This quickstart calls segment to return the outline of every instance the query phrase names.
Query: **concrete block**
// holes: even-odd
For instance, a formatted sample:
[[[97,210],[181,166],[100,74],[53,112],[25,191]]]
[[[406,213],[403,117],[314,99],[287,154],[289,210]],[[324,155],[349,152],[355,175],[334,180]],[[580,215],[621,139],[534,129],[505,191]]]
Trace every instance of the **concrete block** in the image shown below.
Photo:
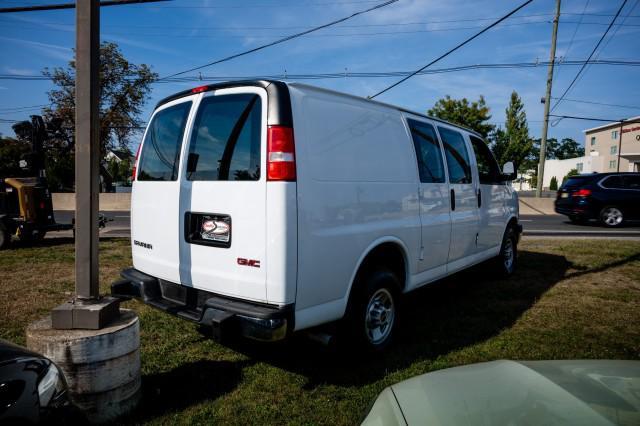
[[[33,323],[27,328],[27,347],[41,353],[54,361],[63,371],[67,380],[72,401],[84,412],[88,420],[95,423],[109,422],[133,409],[139,400],[140,390],[139,320],[135,312],[123,309],[119,318],[105,328],[98,330],[53,330],[50,316]]]

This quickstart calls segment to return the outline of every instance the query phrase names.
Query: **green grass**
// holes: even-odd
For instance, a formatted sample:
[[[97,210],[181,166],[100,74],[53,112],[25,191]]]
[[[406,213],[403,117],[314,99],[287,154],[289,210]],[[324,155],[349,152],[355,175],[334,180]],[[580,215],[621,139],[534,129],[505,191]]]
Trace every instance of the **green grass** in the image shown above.
[[[506,280],[494,280],[482,266],[419,290],[404,302],[403,326],[397,342],[387,353],[362,359],[342,356],[298,336],[282,344],[268,345],[237,343],[230,347],[221,346],[199,334],[194,325],[159,312],[134,301],[124,304],[140,313],[142,349],[143,399],[138,409],[123,421],[127,423],[189,424],[208,423],[241,424],[356,424],[370,403],[384,387],[415,375],[453,366],[498,359],[560,359],[593,358],[640,359],[640,243],[631,241],[585,240],[526,240],[520,246],[519,269],[516,275]],[[73,246],[67,241],[48,240],[40,247],[14,249],[0,253],[0,337],[25,344],[24,330],[28,323],[47,314],[51,308],[71,297],[73,289]],[[129,242],[125,240],[110,240],[101,242],[101,288],[105,293],[120,269],[130,265]]]

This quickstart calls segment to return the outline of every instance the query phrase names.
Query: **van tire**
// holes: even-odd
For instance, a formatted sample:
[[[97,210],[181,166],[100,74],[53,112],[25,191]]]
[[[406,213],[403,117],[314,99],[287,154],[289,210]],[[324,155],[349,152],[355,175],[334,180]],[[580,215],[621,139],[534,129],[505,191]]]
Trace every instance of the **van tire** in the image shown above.
[[[508,226],[504,234],[499,254],[494,259],[494,267],[499,275],[503,277],[507,277],[511,275],[515,272],[517,264],[517,249],[518,237],[515,228],[512,226]]]
[[[341,335],[344,345],[361,352],[379,352],[385,349],[392,341],[398,327],[399,318],[398,311],[399,306],[400,284],[396,275],[387,268],[378,268],[367,273],[354,284],[354,289],[343,322],[343,329]]]

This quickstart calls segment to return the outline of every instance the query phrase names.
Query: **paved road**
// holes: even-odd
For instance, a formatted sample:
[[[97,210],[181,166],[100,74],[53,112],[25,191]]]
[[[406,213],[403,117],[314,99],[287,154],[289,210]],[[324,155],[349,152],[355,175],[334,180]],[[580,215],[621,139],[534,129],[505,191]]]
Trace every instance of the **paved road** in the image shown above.
[[[595,222],[583,225],[573,225],[565,215],[521,215],[520,220],[524,228],[524,236],[540,236],[593,237],[611,237],[634,238],[640,238],[640,223],[634,223],[619,229],[610,229],[602,226]]]
[[[130,237],[130,213],[127,211],[100,211],[110,220],[105,228],[100,231],[100,237]],[[55,211],[54,214],[56,222],[61,223],[71,223],[73,217],[75,213],[74,211]],[[63,231],[61,232],[52,232],[47,234],[47,238],[60,237],[72,237],[72,231]]]
[[[523,225],[525,236],[583,237],[601,237],[640,238],[640,222],[620,229],[607,229],[595,223],[584,225],[574,225],[563,215],[522,215],[520,219]],[[130,237],[130,213],[125,211],[102,211],[112,221],[108,222],[107,227],[101,231],[100,235],[106,237]],[[64,223],[70,223],[73,216],[73,211],[55,211],[56,222]],[[61,232],[51,233],[50,236],[71,236],[70,230],[65,233]]]

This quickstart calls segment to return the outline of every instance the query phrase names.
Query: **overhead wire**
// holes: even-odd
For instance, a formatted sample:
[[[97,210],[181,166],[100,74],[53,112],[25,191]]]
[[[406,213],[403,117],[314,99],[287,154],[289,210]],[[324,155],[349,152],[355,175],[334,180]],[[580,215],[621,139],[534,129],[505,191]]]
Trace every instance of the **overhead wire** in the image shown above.
[[[595,55],[594,58],[597,59],[607,48],[610,43],[616,36],[621,28],[632,13],[634,9],[638,6],[640,0],[636,0],[636,1],[629,10],[626,16],[624,16],[621,23],[618,26],[617,24],[615,29],[608,39],[605,40],[604,44]],[[588,66],[576,82],[578,85],[584,77],[589,68]]]
[[[352,78],[373,78],[400,77],[411,75],[415,71],[400,70],[398,71],[345,71],[321,73],[295,73],[244,75],[222,75],[216,76],[198,75],[180,76],[153,81],[152,84],[164,83],[162,84],[189,82],[225,81],[232,80],[252,80],[256,79],[293,80],[335,79]],[[543,67],[548,65],[548,61],[537,61],[533,62],[499,63],[467,64],[441,68],[437,68],[420,71],[418,75],[425,75],[483,69],[518,69]],[[640,66],[640,59],[634,60],[608,60],[590,60],[591,65],[616,66]],[[32,81],[48,80],[52,77],[37,75],[0,74],[0,80]],[[560,66],[580,66],[586,62],[583,60],[564,61]]]
[[[293,34],[279,39],[270,43],[264,44],[254,48],[213,61],[208,63],[181,71],[159,78],[158,80],[162,80],[205,68],[262,50],[291,40],[311,33],[326,28],[333,26],[359,16],[382,8],[397,2],[399,0],[389,0],[370,8],[356,12],[344,17],[299,33]]]
[[[430,66],[436,63],[470,42],[485,32],[499,24],[532,2],[534,0],[528,0],[510,12],[491,24],[472,36],[468,38],[451,49],[429,63],[409,75],[404,77],[398,81],[369,97],[371,99],[372,99],[388,91],[421,72]]]
[[[578,31],[581,25],[586,11],[591,0],[586,0],[582,13],[579,17],[579,19],[566,49],[563,56],[563,60],[567,57],[572,46]],[[556,70],[555,74],[554,79],[559,79],[561,72],[561,68],[559,67],[554,69]],[[562,22],[566,24],[568,22]]]
[[[623,1],[617,12],[611,21],[609,25],[598,41],[594,48],[591,52],[586,61],[581,67],[569,85],[564,91],[561,96],[557,99],[556,103],[552,106],[550,111],[553,112],[572,88],[583,71],[610,30],[623,9],[626,4],[628,0],[623,0]]]

